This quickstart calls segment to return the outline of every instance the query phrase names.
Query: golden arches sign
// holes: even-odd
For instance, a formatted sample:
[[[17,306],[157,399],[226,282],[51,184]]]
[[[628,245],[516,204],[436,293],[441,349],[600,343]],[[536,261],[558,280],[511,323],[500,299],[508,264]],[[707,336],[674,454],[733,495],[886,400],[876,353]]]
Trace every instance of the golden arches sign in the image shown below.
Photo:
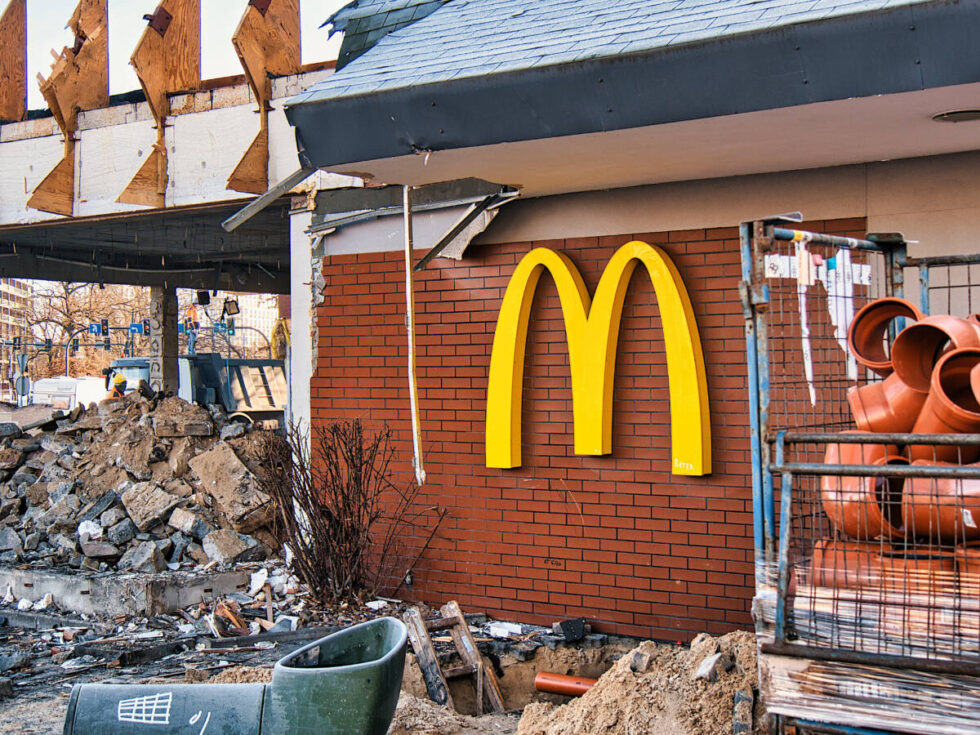
[[[672,444],[672,473],[684,475],[703,475],[711,473],[710,422],[704,362],[696,321],[686,288],[675,265],[661,248],[635,240],[620,247],[606,266],[592,300],[577,267],[562,253],[542,248],[533,249],[520,261],[507,287],[499,315],[492,350],[487,397],[486,440],[486,465],[495,468],[513,468],[521,465],[521,409],[526,338],[533,295],[543,270],[549,271],[556,285],[564,318],[571,372],[575,454],[598,455],[611,453],[613,386],[620,323],[626,291],[637,263],[644,264],[653,284],[663,327],[669,385]]]

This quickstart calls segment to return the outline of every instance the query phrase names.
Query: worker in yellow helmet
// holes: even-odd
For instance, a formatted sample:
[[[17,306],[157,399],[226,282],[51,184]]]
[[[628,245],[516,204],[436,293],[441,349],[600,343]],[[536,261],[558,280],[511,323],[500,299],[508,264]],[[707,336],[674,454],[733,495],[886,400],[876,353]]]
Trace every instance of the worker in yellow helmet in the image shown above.
[[[116,373],[112,380],[112,388],[109,394],[108,398],[122,398],[126,392],[127,382],[125,377],[120,373]]]

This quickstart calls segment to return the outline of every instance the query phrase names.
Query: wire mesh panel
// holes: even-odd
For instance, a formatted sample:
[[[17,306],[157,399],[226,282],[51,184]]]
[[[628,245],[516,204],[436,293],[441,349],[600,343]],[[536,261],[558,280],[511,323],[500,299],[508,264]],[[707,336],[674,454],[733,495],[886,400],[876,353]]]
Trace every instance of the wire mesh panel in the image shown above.
[[[770,488],[765,511],[774,519],[780,512],[779,554],[767,550],[767,573],[759,586],[776,585],[776,638],[798,645],[882,656],[980,662],[980,463],[980,403],[980,321],[968,319],[980,305],[980,258],[927,259],[905,263],[890,248],[798,231],[769,229],[752,243],[754,274],[765,279],[765,300],[756,315],[757,353],[759,367],[762,483]],[[900,300],[902,280],[918,284],[911,301]]]

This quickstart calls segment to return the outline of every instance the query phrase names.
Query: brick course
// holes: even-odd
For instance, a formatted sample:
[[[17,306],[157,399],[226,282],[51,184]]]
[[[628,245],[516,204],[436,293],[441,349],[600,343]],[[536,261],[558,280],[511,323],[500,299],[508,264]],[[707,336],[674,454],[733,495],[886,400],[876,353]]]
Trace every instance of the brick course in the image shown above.
[[[686,640],[702,630],[716,634],[751,625],[749,606],[753,592],[751,476],[743,317],[737,289],[740,276],[738,232],[734,227],[470,247],[461,263],[438,258],[416,276],[417,360],[426,481],[421,503],[448,507],[449,513],[414,572],[413,598],[436,604],[455,597],[465,609],[535,623],[582,615],[600,630],[651,638]],[[592,293],[614,249],[633,238],[659,245],[673,258],[691,295],[704,351],[712,422],[713,475],[699,478],[670,475],[670,416],[662,333],[652,285],[641,268],[633,275],[623,314],[615,383],[613,454],[583,458],[572,453],[571,389],[563,320],[554,285],[548,276],[542,277],[535,298],[527,344],[523,409],[523,467],[513,470],[487,469],[484,464],[485,390],[494,330],[502,296],[516,263],[534,246],[564,251],[578,267]],[[396,440],[399,479],[410,478],[411,434],[407,383],[403,257],[400,252],[334,256],[323,262],[325,297],[316,314],[320,350],[311,387],[314,422],[359,417],[372,426],[388,423]],[[865,222],[857,219],[807,223],[809,229],[860,236]],[[428,533],[423,528],[412,541],[419,545]]]

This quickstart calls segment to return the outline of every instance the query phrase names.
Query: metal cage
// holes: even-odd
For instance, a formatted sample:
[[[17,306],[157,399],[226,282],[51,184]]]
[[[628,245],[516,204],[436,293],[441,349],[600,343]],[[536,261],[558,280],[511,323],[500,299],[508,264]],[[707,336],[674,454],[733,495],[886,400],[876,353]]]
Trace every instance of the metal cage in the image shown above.
[[[796,230],[797,218],[783,218],[742,224],[742,297],[746,322],[755,534],[756,597],[753,604],[763,663],[763,694],[771,710],[792,717],[909,732],[951,732],[980,725],[980,714],[973,715],[980,686],[980,618],[980,545],[980,531],[972,516],[972,492],[980,486],[980,433],[856,432],[855,415],[862,409],[862,385],[885,391],[884,377],[857,363],[848,344],[848,329],[856,312],[877,298],[905,296],[905,282],[918,283],[912,298],[923,313],[944,313],[966,318],[980,310],[980,256],[910,258],[900,235],[853,237]],[[887,354],[903,320],[895,319],[882,337],[881,349]]]

